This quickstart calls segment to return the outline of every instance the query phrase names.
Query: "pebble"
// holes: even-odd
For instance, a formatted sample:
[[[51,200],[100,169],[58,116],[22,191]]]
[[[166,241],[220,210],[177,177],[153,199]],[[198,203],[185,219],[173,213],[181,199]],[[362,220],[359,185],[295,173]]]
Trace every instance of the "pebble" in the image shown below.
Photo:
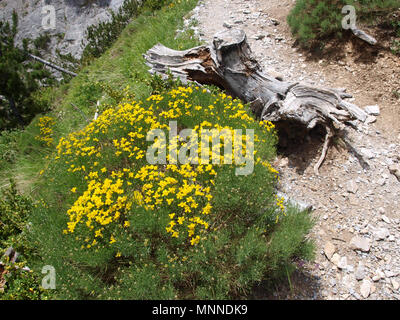
[[[331,259],[334,254],[336,250],[336,249],[333,243],[331,242],[327,242],[324,247],[324,252],[326,256],[330,261]]]
[[[378,119],[374,116],[369,115],[366,119],[365,122],[367,124],[371,124],[376,122],[377,120]]]
[[[230,29],[232,28],[232,25],[226,22],[224,22],[223,25],[223,27]]]
[[[337,265],[339,269],[346,269],[347,265],[347,258],[345,257],[341,257]]]
[[[358,186],[356,182],[353,180],[351,180],[347,182],[347,192],[355,194],[358,190]]]
[[[337,266],[339,265],[339,262],[341,258],[339,254],[335,253],[334,253],[330,260],[331,260],[332,263]]]
[[[277,20],[273,18],[270,18],[271,23],[276,26],[280,24],[281,23]]]
[[[355,274],[355,278],[360,281],[361,279],[362,281],[365,277],[365,268],[364,266],[360,261],[359,264],[356,270]]]
[[[372,105],[370,106],[366,106],[364,109],[367,114],[374,116],[379,116],[380,114],[380,109],[378,105]]]
[[[381,228],[377,230],[374,233],[375,238],[378,240],[383,240],[387,238],[390,234],[388,229],[386,228]]]
[[[391,283],[393,287],[393,289],[397,291],[399,289],[400,285],[398,281],[396,279],[392,278],[391,281]]]
[[[371,150],[366,148],[361,148],[361,150],[360,150],[362,155],[366,157],[368,159],[373,159],[375,157],[375,153]]]
[[[368,298],[370,294],[371,290],[371,284],[369,280],[363,280],[361,285],[360,288],[360,292],[363,298]]]
[[[379,207],[378,209],[378,213],[383,214],[385,213],[385,209],[383,207]]]
[[[259,34],[255,36],[254,39],[257,40],[261,40],[265,38],[265,35],[263,34]]]
[[[370,240],[366,238],[358,236],[356,236],[352,238],[350,242],[350,247],[355,250],[360,250],[364,252],[369,252],[370,250]]]

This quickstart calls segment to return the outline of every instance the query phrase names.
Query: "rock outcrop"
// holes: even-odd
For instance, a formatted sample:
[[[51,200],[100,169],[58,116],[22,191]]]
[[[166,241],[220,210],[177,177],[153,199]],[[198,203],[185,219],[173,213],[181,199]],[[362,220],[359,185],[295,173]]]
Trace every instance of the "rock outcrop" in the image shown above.
[[[23,38],[35,39],[47,33],[51,36],[51,42],[48,46],[49,50],[48,54],[54,56],[57,49],[63,54],[70,54],[75,58],[80,58],[82,54],[83,50],[81,43],[85,36],[85,32],[88,26],[110,19],[110,12],[118,10],[125,0],[20,0],[0,0],[0,20],[11,20],[13,10],[17,11],[19,18],[19,29],[16,39],[17,43],[21,43]],[[55,14],[55,28],[48,29],[49,26],[47,16],[51,13],[46,10],[46,6],[53,6]]]

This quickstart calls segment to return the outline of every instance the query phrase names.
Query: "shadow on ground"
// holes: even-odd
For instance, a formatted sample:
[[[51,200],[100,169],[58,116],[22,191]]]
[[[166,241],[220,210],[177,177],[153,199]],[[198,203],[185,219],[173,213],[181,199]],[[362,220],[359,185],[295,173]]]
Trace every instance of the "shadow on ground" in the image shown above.
[[[285,122],[276,123],[276,127],[278,131],[279,139],[277,153],[288,158],[289,166],[296,168],[297,173],[302,175],[304,172],[313,161],[315,159],[319,158],[326,133],[326,130],[321,126],[317,126],[313,129],[309,131],[302,125],[295,122],[289,122],[285,121]]]
[[[270,284],[269,282],[265,281],[254,287],[249,299],[256,300],[310,300],[321,299],[320,288],[320,280],[316,275],[312,275],[311,271],[303,268],[299,268],[294,271],[290,277],[290,283],[288,278],[276,284]]]

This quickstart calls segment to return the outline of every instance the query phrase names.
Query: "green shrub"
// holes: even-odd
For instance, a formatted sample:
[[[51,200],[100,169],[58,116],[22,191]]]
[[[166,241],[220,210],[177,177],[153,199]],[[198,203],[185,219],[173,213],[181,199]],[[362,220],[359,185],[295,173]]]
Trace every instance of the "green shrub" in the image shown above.
[[[11,180],[10,187],[0,192],[0,259],[2,263],[0,266],[0,300],[35,300],[43,297],[43,290],[39,285],[39,273],[26,267],[36,256],[35,243],[29,237],[28,218],[34,204],[30,198],[20,195],[17,190],[15,183]],[[19,254],[17,262],[11,262],[9,257],[3,256],[7,248],[11,247]]]
[[[54,78],[46,68],[39,62],[31,60],[28,55],[30,51],[28,47],[29,40],[25,38],[22,42],[22,48],[16,47],[15,42],[15,38],[18,32],[18,15],[14,10],[12,18],[12,23],[0,21],[0,115],[0,130],[26,126],[33,119],[36,114],[43,111],[43,105],[37,104],[33,96],[42,86],[54,84]]]
[[[40,282],[40,275],[32,270],[26,268],[26,262],[14,263],[9,262],[7,258],[3,259],[4,266],[0,268],[3,272],[4,280],[0,275],[0,282],[5,280],[5,284],[4,287],[0,288],[0,300],[40,300],[44,298],[43,291],[39,284]]]
[[[149,8],[151,11],[158,10],[167,5],[173,3],[174,0],[145,0],[144,8]]]
[[[36,49],[41,50],[47,50],[49,45],[51,41],[51,37],[49,33],[45,33],[33,40],[33,43]]]
[[[40,253],[46,263],[55,266],[57,273],[57,290],[54,297],[72,299],[223,299],[244,297],[256,283],[264,279],[276,279],[282,269],[286,270],[294,257],[309,257],[309,244],[305,237],[312,225],[310,215],[293,210],[285,211],[281,200],[275,197],[277,173],[268,162],[275,154],[276,134],[272,123],[255,121],[247,108],[239,102],[214,89],[210,92],[195,86],[169,89],[140,102],[125,99],[118,105],[104,111],[100,117],[80,131],[60,140],[57,153],[44,173],[41,187],[44,204],[35,209],[33,217],[33,231],[39,242]],[[149,165],[144,153],[152,143],[146,141],[146,133],[153,128],[167,129],[170,120],[176,120],[179,128],[207,128],[254,129],[256,155],[253,173],[248,176],[235,175],[235,164]],[[181,141],[179,147],[186,146],[185,142]]]
[[[325,39],[332,36],[341,37],[344,31],[341,26],[341,22],[344,16],[341,12],[342,8],[346,5],[353,5],[356,9],[357,21],[362,20],[372,20],[379,16],[387,15],[400,7],[400,2],[397,0],[362,0],[358,1],[352,0],[335,0],[331,1],[319,0],[297,0],[295,6],[290,13],[287,19],[289,25],[292,33],[299,41],[303,46],[311,46],[320,43]]]
[[[173,6],[173,0],[145,0],[141,1],[135,0],[125,0],[118,12],[111,12],[111,17],[109,21],[100,22],[100,24],[89,26],[86,31],[86,36],[82,43],[85,47],[83,53],[82,60],[87,61],[93,58],[101,56],[105,51],[111,47],[123,30],[133,18],[144,12],[153,12],[169,5]]]
[[[28,214],[32,207],[31,201],[29,199],[22,196],[18,194],[16,187],[15,182],[11,181],[9,189],[5,190],[1,193],[0,204],[0,246],[3,246],[3,243],[11,237],[20,234],[25,227]]]
[[[89,26],[86,31],[86,35],[85,39],[82,43],[85,47],[82,58],[83,60],[101,56],[117,39],[120,34],[132,17],[136,16],[139,12],[139,4],[138,0],[126,0],[117,13],[111,11],[111,17],[110,21],[101,22],[97,25]]]
[[[5,131],[5,130],[0,132],[0,169],[6,168],[7,167],[15,162],[17,155],[17,143],[18,137],[20,133],[19,131]]]

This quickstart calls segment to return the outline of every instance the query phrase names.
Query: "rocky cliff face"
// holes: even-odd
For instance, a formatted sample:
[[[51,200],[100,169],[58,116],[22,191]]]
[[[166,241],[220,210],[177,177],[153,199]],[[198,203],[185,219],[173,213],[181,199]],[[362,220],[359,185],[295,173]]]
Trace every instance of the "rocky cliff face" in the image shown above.
[[[51,36],[51,42],[48,47],[50,56],[55,54],[57,48],[62,54],[66,54],[70,53],[74,58],[80,58],[83,50],[81,42],[84,37],[87,27],[100,21],[104,21],[110,19],[110,10],[117,11],[125,0],[0,0],[0,19],[4,19],[11,20],[13,10],[17,11],[19,18],[19,30],[16,41],[20,44],[23,38],[35,39],[47,33]],[[52,21],[52,10],[54,13],[54,18]]]

